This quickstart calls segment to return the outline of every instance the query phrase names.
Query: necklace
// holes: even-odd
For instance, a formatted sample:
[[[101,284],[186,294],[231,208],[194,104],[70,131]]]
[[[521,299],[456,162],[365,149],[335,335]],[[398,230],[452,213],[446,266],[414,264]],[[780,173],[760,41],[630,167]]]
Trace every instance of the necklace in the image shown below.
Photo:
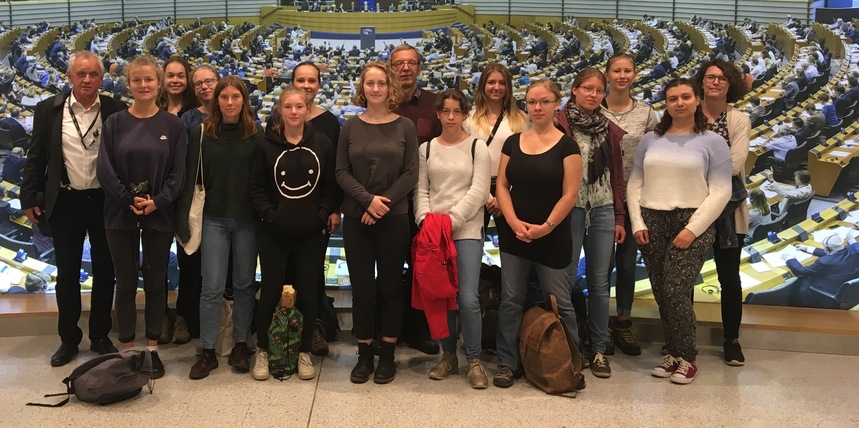
[[[616,123],[622,123],[622,122],[626,115],[633,111],[638,101],[633,98],[632,107],[620,114],[617,114],[606,106],[605,111],[609,113]]]

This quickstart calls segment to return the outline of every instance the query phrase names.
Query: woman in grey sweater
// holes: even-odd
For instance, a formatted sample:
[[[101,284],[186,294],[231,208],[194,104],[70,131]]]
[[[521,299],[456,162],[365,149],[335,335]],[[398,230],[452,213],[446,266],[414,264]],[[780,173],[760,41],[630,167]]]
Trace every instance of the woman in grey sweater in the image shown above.
[[[395,378],[394,353],[397,338],[400,334],[404,309],[403,302],[402,271],[410,244],[410,229],[408,217],[408,195],[414,188],[418,179],[417,137],[414,122],[393,112],[402,98],[402,91],[390,66],[380,62],[371,62],[362,71],[355,104],[368,108],[365,112],[346,121],[342,127],[337,147],[336,166],[336,180],[346,195],[342,206],[344,242],[349,273],[353,289],[353,332],[357,338],[359,359],[349,378],[354,383],[365,383],[374,371],[374,357],[371,345],[375,334],[376,288],[380,290],[381,322],[381,343],[379,363],[375,369],[374,382],[385,385]]]
[[[478,288],[483,246],[483,223],[484,203],[489,196],[490,172],[489,150],[483,141],[472,137],[461,127],[471,106],[460,91],[452,89],[443,92],[438,96],[436,107],[437,114],[442,126],[442,134],[421,146],[419,152],[419,178],[414,197],[415,220],[420,226],[428,213],[448,214],[451,220],[459,283],[457,299],[468,365],[468,382],[475,390],[488,388],[488,380],[480,360],[482,322],[478,297]],[[448,327],[451,335],[442,339],[443,357],[429,373],[430,379],[441,380],[458,371],[458,360],[456,354],[457,331],[456,311],[450,310],[448,314]]]

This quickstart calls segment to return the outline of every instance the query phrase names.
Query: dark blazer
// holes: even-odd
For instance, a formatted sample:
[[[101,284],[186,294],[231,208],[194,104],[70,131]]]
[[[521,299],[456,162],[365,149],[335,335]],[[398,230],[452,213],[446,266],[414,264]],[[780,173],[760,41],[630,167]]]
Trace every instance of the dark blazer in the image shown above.
[[[43,215],[45,219],[49,219],[52,214],[55,202],[59,193],[64,167],[64,161],[62,149],[62,128],[63,112],[68,113],[64,107],[69,94],[59,94],[36,104],[34,112],[34,120],[30,151],[28,153],[27,162],[24,168],[20,194],[21,208],[26,209],[37,206],[37,196],[38,192],[44,192],[44,206],[39,208],[46,211]],[[128,107],[125,103],[103,95],[99,95],[101,106],[101,119],[103,124],[109,116]]]

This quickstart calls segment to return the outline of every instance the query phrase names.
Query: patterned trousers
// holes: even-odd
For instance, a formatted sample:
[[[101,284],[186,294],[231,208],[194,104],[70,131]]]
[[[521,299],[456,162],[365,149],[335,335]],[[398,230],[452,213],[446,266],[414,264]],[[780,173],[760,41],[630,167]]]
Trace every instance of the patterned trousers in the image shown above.
[[[682,358],[688,361],[695,361],[697,355],[696,340],[696,319],[690,295],[707,253],[715,238],[715,230],[712,225],[685,250],[676,248],[672,243],[677,234],[686,226],[695,209],[677,209],[670,211],[662,211],[642,208],[642,216],[649,233],[649,243],[640,247],[649,275],[653,293],[657,302],[662,323],[668,352],[676,358]]]

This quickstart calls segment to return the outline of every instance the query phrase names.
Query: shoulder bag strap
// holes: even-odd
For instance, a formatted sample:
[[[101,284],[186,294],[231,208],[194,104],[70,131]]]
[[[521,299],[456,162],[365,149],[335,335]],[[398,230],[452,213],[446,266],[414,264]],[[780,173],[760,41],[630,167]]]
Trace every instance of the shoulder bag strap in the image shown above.
[[[198,179],[205,191],[205,187],[202,169],[203,164],[202,163],[203,139],[204,133],[204,124],[201,124],[201,131],[200,142],[198,152],[198,159],[197,172],[195,176],[195,185]]]
[[[504,112],[502,109],[502,111],[498,118],[497,119],[495,124],[486,142],[486,143],[488,147],[491,143],[499,127],[503,120],[504,116]]]

